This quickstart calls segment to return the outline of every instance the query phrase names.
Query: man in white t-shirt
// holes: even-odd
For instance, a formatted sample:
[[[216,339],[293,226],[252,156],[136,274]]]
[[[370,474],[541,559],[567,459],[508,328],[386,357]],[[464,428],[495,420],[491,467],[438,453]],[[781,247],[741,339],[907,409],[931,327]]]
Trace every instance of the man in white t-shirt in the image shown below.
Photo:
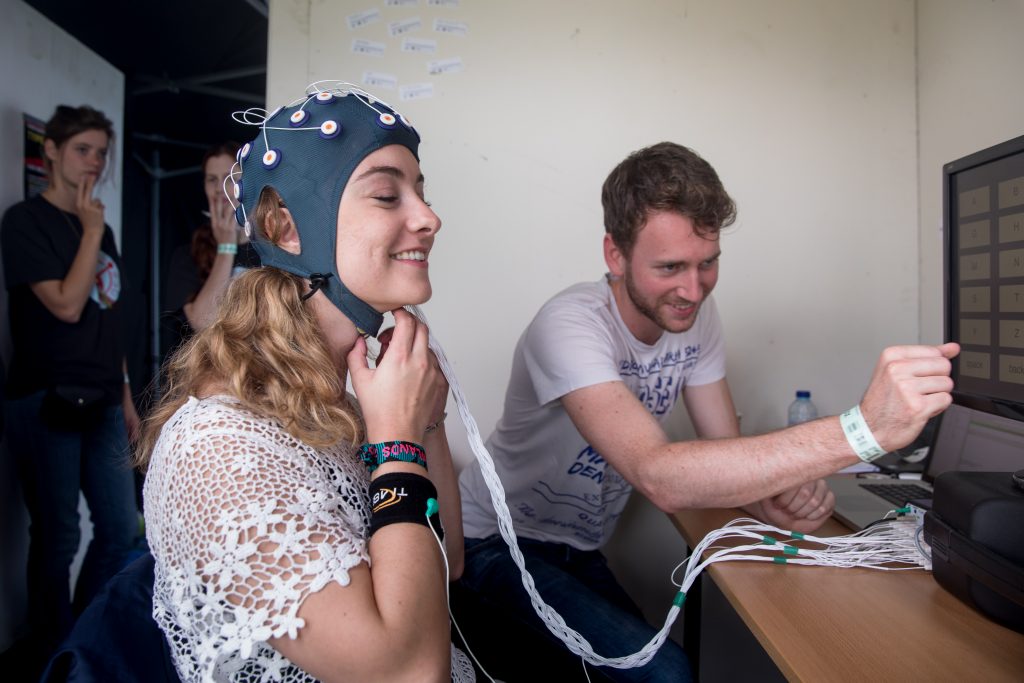
[[[546,303],[520,338],[515,351],[504,412],[488,442],[528,567],[543,598],[603,656],[623,656],[637,651],[656,634],[611,575],[600,552],[634,488],[667,513],[688,508],[740,506],[761,519],[787,529],[809,533],[831,514],[835,499],[821,478],[859,460],[836,416],[764,435],[739,439],[739,424],[726,380],[724,342],[717,310],[710,295],[718,276],[719,230],[735,220],[735,206],[712,167],[691,150],[672,143],[661,143],[632,154],[611,172],[601,192],[605,215],[604,255],[610,273],[600,281],[572,286]],[[498,530],[495,512],[476,461],[460,477],[467,554],[461,587],[501,621],[500,636],[509,652],[519,652],[518,636],[551,643],[545,659],[567,653],[537,618]],[[893,347],[883,352],[859,409],[874,436],[886,451],[901,447],[915,438],[927,420],[950,404],[949,360],[959,349],[951,345]],[[681,649],[669,640],[650,663],[637,669],[599,669],[615,681],[689,681],[689,666]],[[661,426],[681,396],[700,440],[671,443]]]

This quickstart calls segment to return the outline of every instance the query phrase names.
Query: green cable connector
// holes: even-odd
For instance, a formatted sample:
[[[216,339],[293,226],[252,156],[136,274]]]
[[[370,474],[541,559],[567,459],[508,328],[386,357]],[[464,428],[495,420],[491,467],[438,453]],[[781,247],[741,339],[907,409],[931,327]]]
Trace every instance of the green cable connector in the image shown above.
[[[798,548],[792,546],[784,545],[783,550],[784,554],[791,555],[798,555]]]
[[[788,559],[782,556],[777,556],[772,558],[773,562],[777,564],[786,564]]]
[[[767,545],[775,545],[777,542],[777,540],[769,536],[763,536],[762,538],[762,542]]]
[[[791,531],[790,536],[795,539],[802,540],[806,537],[805,536],[804,534],[799,532]]]
[[[684,603],[686,598],[686,594],[681,591],[674,596],[672,604],[677,607],[682,607]]]
[[[895,510],[896,514],[900,515],[907,514],[911,512],[911,508],[909,507],[902,507]]]

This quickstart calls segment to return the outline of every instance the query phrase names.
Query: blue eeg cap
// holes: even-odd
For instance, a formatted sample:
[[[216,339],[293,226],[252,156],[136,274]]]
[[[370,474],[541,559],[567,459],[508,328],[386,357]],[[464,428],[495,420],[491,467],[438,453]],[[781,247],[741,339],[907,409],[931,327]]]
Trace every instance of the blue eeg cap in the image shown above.
[[[332,81],[313,84],[304,98],[277,110],[266,117],[256,138],[239,151],[238,160],[241,170],[241,180],[234,174],[237,219],[240,225],[248,224],[264,188],[270,185],[278,192],[292,215],[301,241],[301,254],[292,254],[270,243],[250,224],[249,233],[263,265],[276,267],[304,278],[317,274],[332,275],[320,287],[330,301],[350,319],[362,334],[377,335],[383,321],[383,315],[349,291],[337,270],[336,255],[337,220],[340,198],[352,172],[367,155],[385,146],[397,144],[407,147],[418,161],[419,136],[406,119],[380,100],[348,83]],[[250,123],[251,112],[245,112],[240,121]]]

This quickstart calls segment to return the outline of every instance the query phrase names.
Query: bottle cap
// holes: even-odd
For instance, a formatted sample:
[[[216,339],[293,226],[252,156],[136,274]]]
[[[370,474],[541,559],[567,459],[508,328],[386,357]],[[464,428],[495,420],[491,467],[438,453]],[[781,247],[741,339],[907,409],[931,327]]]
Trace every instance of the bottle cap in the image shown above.
[[[811,398],[811,392],[807,390],[800,390],[796,391],[796,398]]]

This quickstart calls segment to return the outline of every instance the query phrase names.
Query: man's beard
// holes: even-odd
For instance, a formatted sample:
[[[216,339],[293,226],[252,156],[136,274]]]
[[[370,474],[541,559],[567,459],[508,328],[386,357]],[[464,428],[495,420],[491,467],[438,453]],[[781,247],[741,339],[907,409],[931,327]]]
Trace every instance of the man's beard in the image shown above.
[[[688,330],[691,326],[696,317],[696,312],[691,318],[690,324],[681,329],[675,329],[660,312],[660,304],[671,302],[667,297],[664,301],[656,299],[652,301],[644,298],[636,287],[632,274],[631,269],[627,267],[624,274],[624,281],[627,294],[634,307],[645,317],[650,320],[663,330],[676,333]],[[693,303],[680,298],[678,302]],[[698,311],[700,304],[696,304]]]

